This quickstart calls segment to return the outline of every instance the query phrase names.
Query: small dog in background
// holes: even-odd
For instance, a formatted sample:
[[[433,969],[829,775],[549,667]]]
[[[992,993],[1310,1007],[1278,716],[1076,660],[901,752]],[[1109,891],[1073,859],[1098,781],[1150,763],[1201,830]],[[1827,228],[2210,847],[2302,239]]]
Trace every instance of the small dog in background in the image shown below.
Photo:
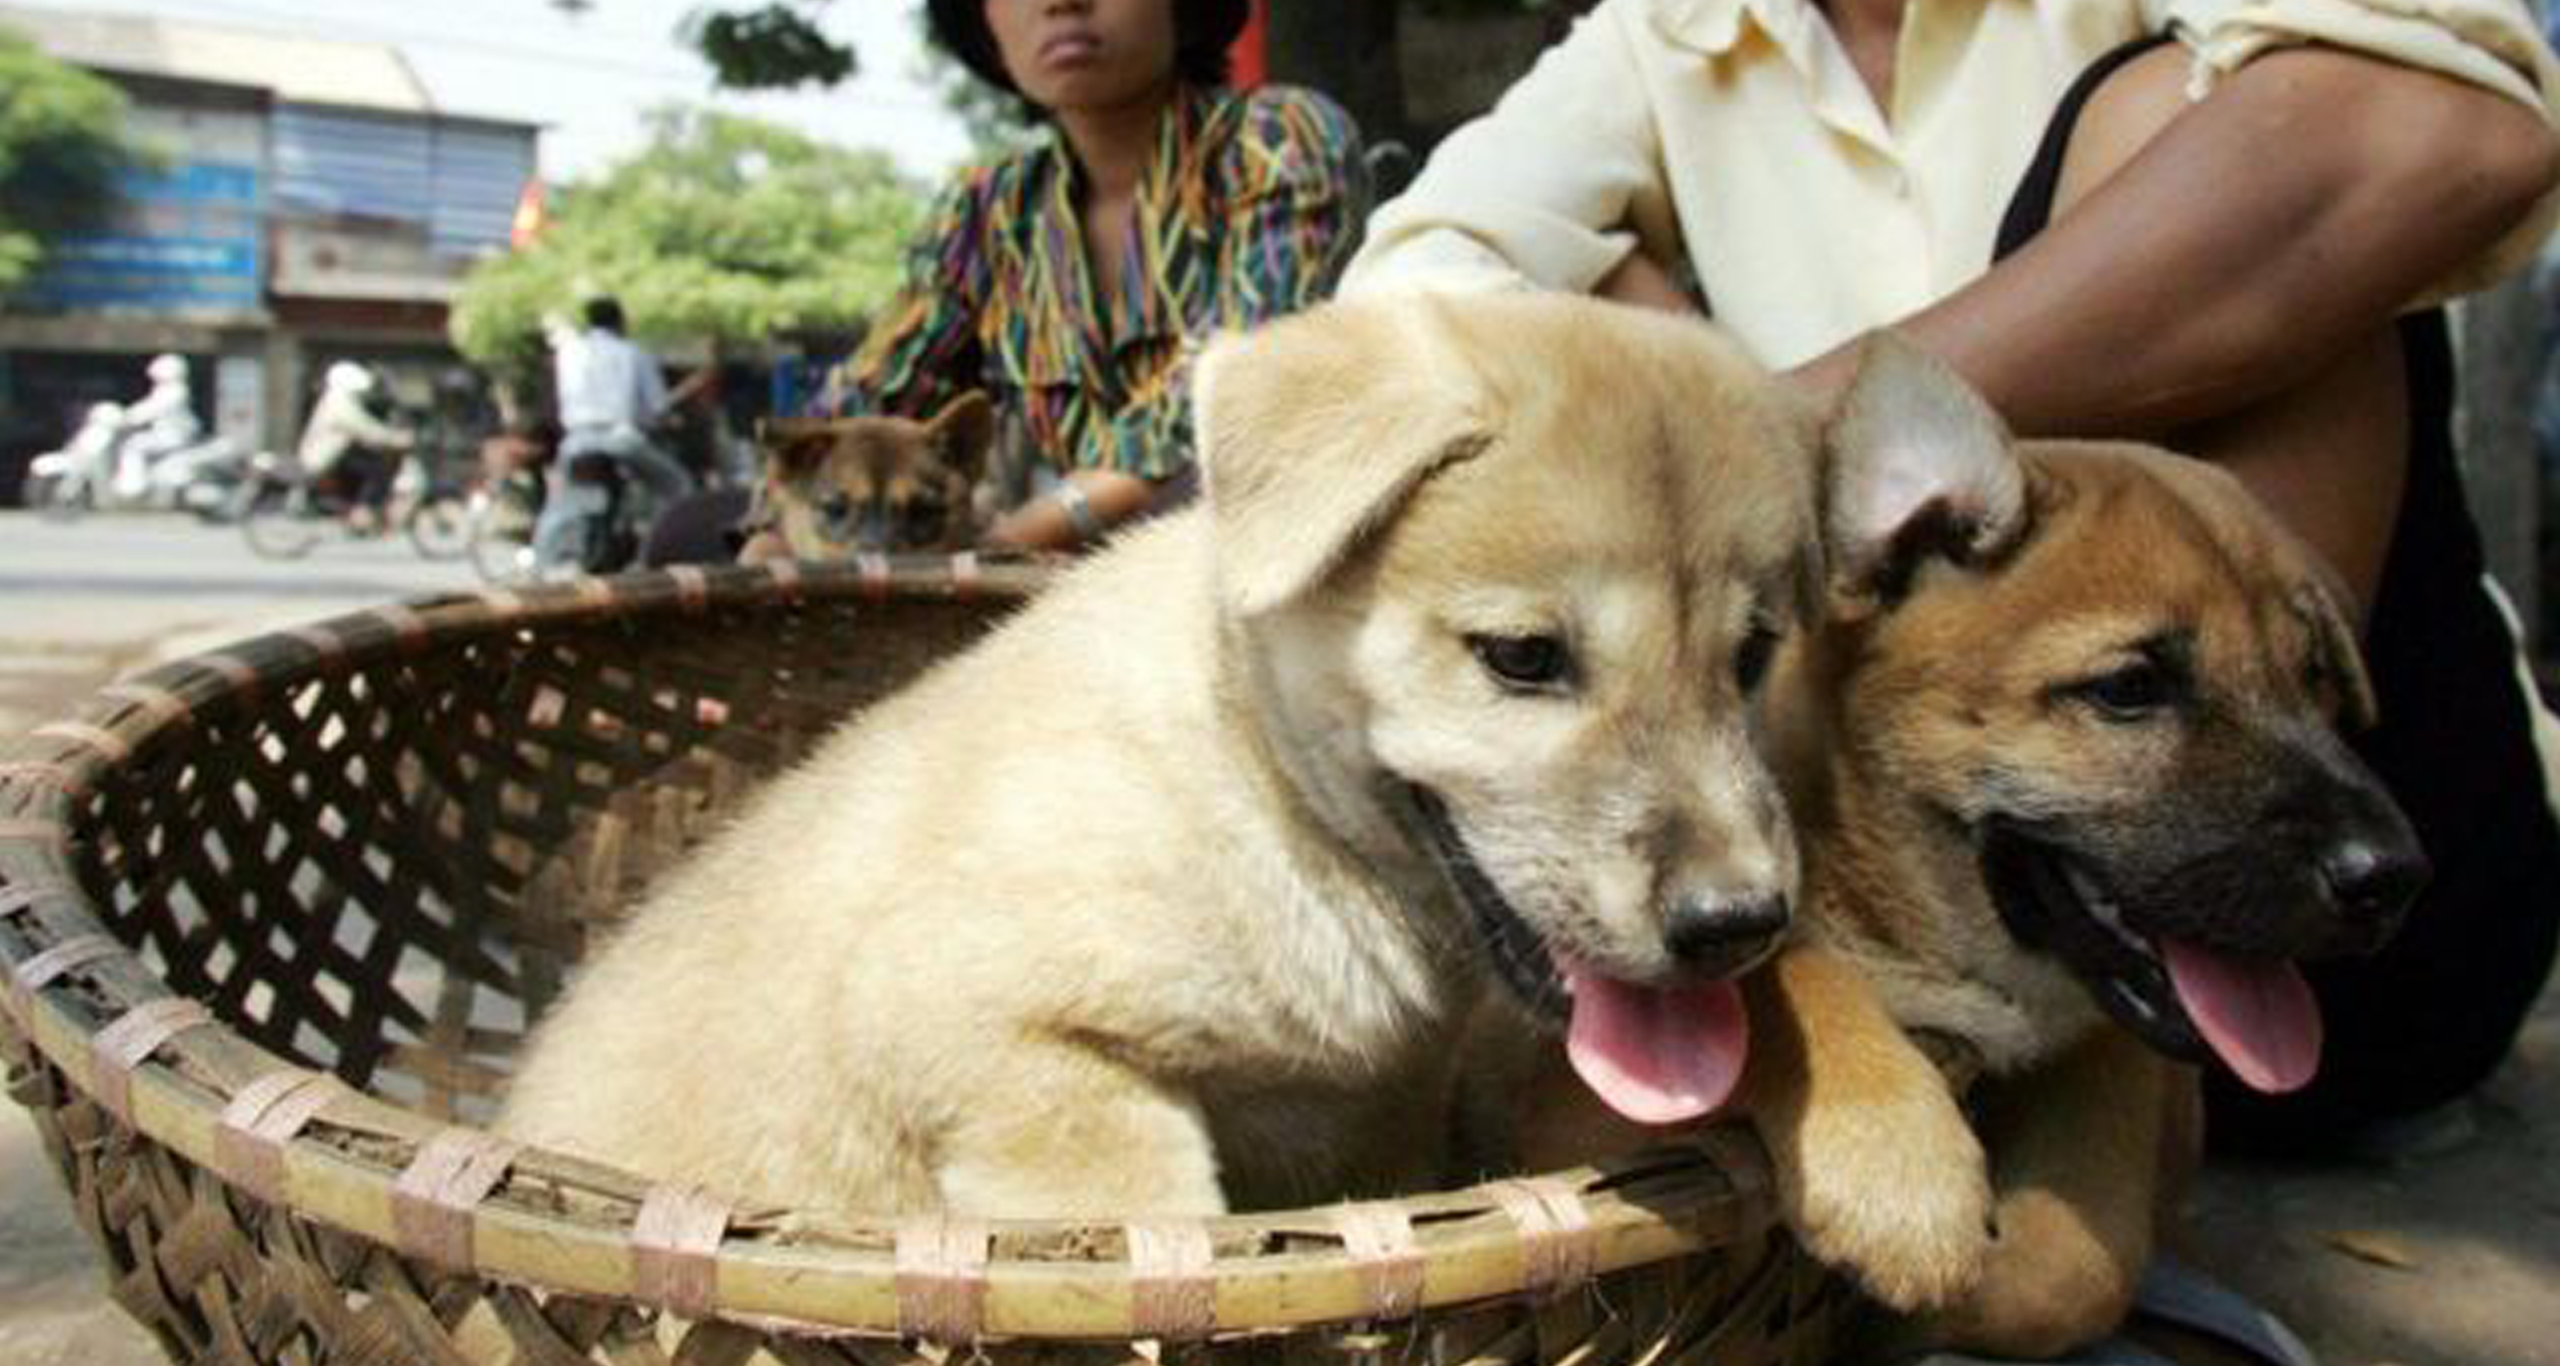
[[[974,389],[952,400],[928,420],[883,415],[773,419],[758,424],[762,490],[732,486],[701,491],[675,503],[652,528],[641,559],[645,565],[757,563],[772,559],[843,560],[859,554],[929,553],[962,550],[992,517],[1002,494],[989,468],[996,427],[992,404]]]
[[[880,415],[772,420],[760,428],[768,512],[791,556],[807,560],[840,560],[856,554],[955,551],[966,547],[992,510],[979,505],[994,490],[986,479],[995,433],[994,409],[984,393],[973,390],[954,398],[927,420]]]

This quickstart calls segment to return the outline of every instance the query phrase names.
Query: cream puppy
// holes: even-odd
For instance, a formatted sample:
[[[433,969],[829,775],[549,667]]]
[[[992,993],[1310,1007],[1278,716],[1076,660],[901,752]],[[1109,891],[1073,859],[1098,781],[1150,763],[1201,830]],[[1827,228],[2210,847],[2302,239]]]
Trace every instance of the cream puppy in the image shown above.
[[[1196,390],[1208,499],[1097,554],[982,644],[845,726],[650,897],[539,1027],[501,1122],[515,1136],[748,1197],[807,1206],[1045,1216],[1196,1214],[1412,1189],[1440,1181],[1460,1032],[1483,996],[1563,1033],[1579,1074],[1618,1112],[1655,1123],[1705,1113],[1735,1085],[1747,1039],[1734,976],[1766,957],[1786,927],[1797,869],[1785,804],[1754,749],[1749,702],[1780,633],[1816,603],[1824,556],[1871,559],[1934,503],[2015,471],[1898,438],[1839,445],[1712,328],[1579,298],[1512,296],[1333,305],[1211,348]],[[1937,370],[1885,363],[1859,382],[1860,401],[1887,412],[1939,402]]]

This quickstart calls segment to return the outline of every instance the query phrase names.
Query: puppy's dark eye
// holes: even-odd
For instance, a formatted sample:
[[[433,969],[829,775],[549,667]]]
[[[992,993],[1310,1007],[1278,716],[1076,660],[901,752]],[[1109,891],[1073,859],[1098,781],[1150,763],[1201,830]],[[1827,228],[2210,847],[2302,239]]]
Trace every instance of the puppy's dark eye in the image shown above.
[[[1772,662],[1781,638],[1777,629],[1764,623],[1754,622],[1737,649],[1734,661],[1735,676],[1740,687],[1746,693],[1757,689]]]
[[[2140,660],[2067,686],[2066,694],[2092,708],[2106,721],[2133,722],[2145,720],[2178,701],[2180,690],[2178,676],[2158,661]]]
[[[1507,690],[1523,692],[1559,692],[1571,686],[1573,675],[1573,656],[1559,636],[1540,634],[1512,636],[1472,634],[1465,637],[1468,648],[1484,668]]]
[[[848,495],[840,491],[829,495],[819,503],[819,512],[830,521],[841,522],[849,520],[853,514],[853,503]]]

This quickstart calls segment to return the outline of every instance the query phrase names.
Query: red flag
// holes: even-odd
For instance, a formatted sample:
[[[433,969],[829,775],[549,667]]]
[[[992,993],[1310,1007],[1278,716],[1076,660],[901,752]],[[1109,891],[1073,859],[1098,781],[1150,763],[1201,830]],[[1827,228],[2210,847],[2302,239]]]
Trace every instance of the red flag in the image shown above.
[[[525,182],[511,221],[510,240],[512,248],[522,249],[530,245],[547,224],[544,182],[538,177],[531,177]]]

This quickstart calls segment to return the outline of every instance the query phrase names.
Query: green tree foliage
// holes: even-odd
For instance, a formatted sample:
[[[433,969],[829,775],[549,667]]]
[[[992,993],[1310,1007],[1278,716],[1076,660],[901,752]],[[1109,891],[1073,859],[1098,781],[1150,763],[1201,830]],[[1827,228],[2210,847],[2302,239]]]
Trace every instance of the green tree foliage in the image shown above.
[[[519,365],[540,356],[542,319],[570,315],[583,299],[608,292],[622,300],[637,336],[663,343],[706,339],[716,345],[751,345],[785,332],[851,330],[896,287],[906,243],[920,224],[923,199],[881,153],[842,150],[757,119],[670,106],[652,111],[649,147],[590,181],[557,194],[551,221],[531,247],[482,263],[467,280],[452,315],[452,339],[465,356],[487,365]]]
[[[853,52],[825,38],[814,18],[831,0],[733,0],[728,4],[711,4],[692,12],[683,37],[712,64],[722,84],[742,88],[788,87],[808,83],[832,87],[856,69]],[[1436,14],[1494,14],[1586,9],[1589,4],[1542,0],[1398,0],[1405,7]],[[946,87],[945,94],[984,143],[1009,115],[974,86]],[[589,8],[594,0],[551,0],[555,7],[574,12]]]
[[[787,88],[808,82],[831,87],[853,74],[858,65],[853,50],[828,38],[807,13],[825,0],[798,0],[798,4],[774,2],[735,11],[697,10],[688,18],[681,35],[711,63],[722,85],[743,89]]]
[[[48,57],[21,35],[0,29],[0,299],[12,293],[35,272],[48,240],[91,223],[113,208],[116,175],[134,158],[122,134],[126,99],[111,83]]]
[[[709,5],[691,11],[678,35],[710,64],[721,86],[743,89],[789,88],[803,85],[834,86],[859,69],[854,51],[826,37],[816,18],[830,0],[765,0],[753,4]],[[1021,102],[1009,93],[988,86],[928,41],[924,47],[924,75],[947,105],[960,118],[980,151],[993,151],[1019,144],[1028,134]],[[926,27],[923,5],[907,0],[919,31]]]

